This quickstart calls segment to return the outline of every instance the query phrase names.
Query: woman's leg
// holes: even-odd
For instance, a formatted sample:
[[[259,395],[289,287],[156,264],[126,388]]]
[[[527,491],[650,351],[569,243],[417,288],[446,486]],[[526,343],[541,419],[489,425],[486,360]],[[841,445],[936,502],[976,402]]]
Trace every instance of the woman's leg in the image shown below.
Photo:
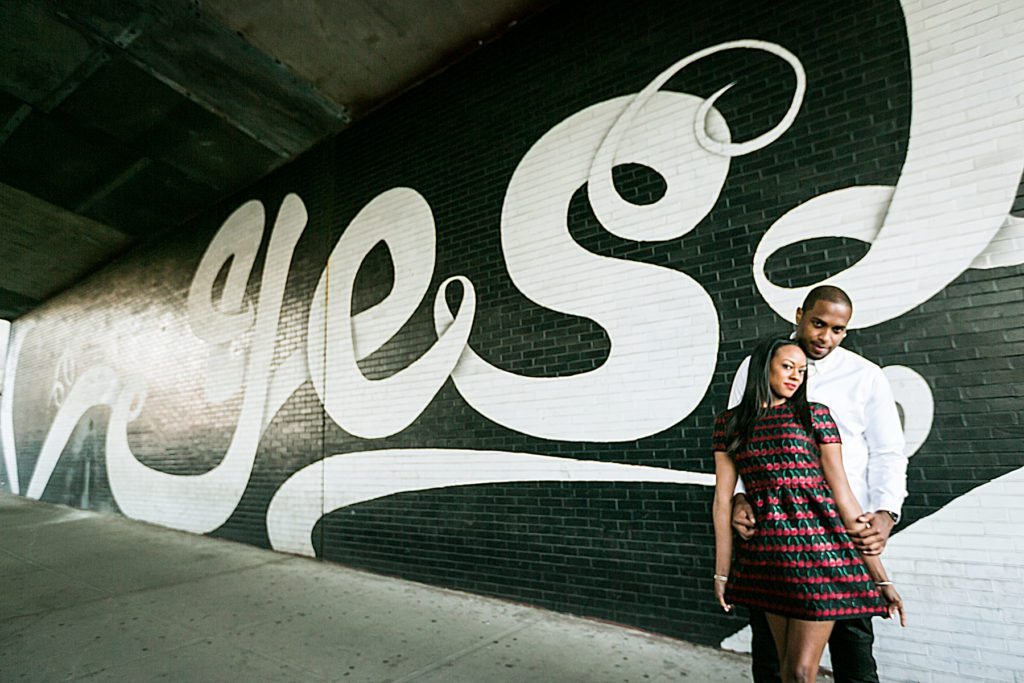
[[[807,683],[816,681],[822,655],[834,625],[833,621],[809,621],[798,619],[788,619],[785,643],[786,649],[784,655],[780,656],[783,683]]]

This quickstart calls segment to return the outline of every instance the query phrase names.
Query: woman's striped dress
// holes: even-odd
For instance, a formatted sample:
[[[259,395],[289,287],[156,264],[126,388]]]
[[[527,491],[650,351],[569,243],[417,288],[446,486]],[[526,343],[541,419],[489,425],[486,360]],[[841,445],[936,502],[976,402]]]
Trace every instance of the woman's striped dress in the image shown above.
[[[726,601],[804,620],[833,620],[887,614],[887,607],[871,580],[844,527],[821,468],[818,444],[840,443],[839,432],[826,405],[810,403],[815,433],[808,434],[787,402],[769,410],[768,415],[755,424],[751,440],[736,457],[736,464],[757,520],[755,535],[748,542],[738,540],[726,593]],[[713,450],[726,451],[726,426],[732,410],[716,417]]]

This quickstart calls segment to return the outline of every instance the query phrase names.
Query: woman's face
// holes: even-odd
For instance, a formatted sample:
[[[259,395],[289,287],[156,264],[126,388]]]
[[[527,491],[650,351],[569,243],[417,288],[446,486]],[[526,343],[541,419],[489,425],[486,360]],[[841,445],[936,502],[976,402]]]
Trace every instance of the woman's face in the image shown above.
[[[776,349],[769,365],[769,383],[773,395],[779,403],[792,396],[804,380],[805,376],[807,363],[805,354],[797,344],[787,344]]]

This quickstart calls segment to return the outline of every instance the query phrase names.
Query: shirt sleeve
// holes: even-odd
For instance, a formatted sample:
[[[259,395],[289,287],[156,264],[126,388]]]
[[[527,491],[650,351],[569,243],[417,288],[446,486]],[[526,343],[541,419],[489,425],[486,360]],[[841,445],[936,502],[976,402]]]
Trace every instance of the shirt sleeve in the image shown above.
[[[889,383],[883,372],[879,368],[873,379],[871,392],[865,411],[865,437],[868,449],[868,505],[872,511],[887,510],[899,516],[906,496],[906,473],[908,462],[905,452],[905,439],[899,416]]]
[[[728,405],[729,408],[735,408],[741,402],[746,384],[749,368],[750,358],[749,356],[742,361],[735,374],[731,387]],[[745,494],[746,490],[741,476],[737,475],[737,480],[734,495],[742,493]]]
[[[712,441],[712,452],[727,451],[726,435],[727,417],[727,413],[722,413],[716,417],[713,430]]]
[[[837,444],[841,443],[841,438],[838,426],[835,422],[828,407],[819,403],[811,403],[811,411],[815,442],[820,445],[823,444]]]
[[[749,368],[750,358],[748,355],[741,363],[736,372],[732,383],[727,408],[735,408],[741,402],[746,385]]]

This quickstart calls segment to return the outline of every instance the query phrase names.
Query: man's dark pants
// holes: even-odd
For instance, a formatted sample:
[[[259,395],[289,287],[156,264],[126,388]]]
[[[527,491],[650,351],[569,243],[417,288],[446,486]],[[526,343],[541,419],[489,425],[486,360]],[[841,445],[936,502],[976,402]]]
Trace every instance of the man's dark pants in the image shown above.
[[[872,654],[873,632],[870,618],[836,620],[829,642],[829,648],[835,681],[839,683],[878,683],[876,664]],[[776,647],[765,614],[761,610],[749,609],[752,634],[752,652],[753,656],[752,675],[755,683],[780,683],[780,676]]]

